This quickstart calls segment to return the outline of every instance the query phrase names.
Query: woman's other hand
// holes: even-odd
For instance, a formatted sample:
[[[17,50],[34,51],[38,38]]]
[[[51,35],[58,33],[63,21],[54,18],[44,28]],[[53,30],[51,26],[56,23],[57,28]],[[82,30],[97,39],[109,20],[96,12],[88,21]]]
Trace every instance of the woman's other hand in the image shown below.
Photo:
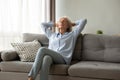
[[[75,23],[71,23],[71,24],[73,28],[76,24]]]

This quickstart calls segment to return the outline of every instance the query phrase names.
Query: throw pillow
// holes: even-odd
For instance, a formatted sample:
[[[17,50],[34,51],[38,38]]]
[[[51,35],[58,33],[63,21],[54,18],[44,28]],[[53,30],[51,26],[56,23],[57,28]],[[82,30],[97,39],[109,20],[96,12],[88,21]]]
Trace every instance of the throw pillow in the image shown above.
[[[37,41],[39,40],[35,40],[31,42],[15,43],[11,43],[11,44],[14,48],[19,56],[21,61],[31,62],[34,61],[36,54],[38,50],[41,46],[41,44]]]
[[[1,52],[1,58],[3,61],[7,61],[18,60],[19,59],[18,55],[16,51],[11,49],[12,50],[5,50]]]

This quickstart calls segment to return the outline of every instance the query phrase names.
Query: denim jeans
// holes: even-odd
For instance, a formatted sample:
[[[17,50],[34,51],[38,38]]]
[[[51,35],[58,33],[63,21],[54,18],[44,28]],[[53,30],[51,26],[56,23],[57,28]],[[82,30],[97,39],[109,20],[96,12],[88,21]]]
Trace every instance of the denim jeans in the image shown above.
[[[65,64],[65,62],[62,56],[58,53],[52,50],[42,47],[38,50],[38,51],[34,62],[30,72],[29,72],[28,76],[33,78],[35,80],[36,77],[39,72],[40,72],[40,80],[48,80],[49,69],[50,69],[51,64],[55,63],[56,64]]]

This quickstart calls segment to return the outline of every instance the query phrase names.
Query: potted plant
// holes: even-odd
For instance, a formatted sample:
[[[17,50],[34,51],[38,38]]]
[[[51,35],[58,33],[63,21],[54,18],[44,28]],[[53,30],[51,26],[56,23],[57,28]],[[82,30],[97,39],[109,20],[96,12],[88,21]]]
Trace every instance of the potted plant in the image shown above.
[[[103,31],[101,30],[97,30],[97,32],[95,33],[99,34],[103,34]]]

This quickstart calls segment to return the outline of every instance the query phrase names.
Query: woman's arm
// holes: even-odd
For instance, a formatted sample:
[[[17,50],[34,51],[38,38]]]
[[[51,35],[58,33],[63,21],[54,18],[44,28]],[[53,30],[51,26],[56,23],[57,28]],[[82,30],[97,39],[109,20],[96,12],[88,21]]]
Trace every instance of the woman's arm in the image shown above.
[[[54,23],[52,22],[44,23],[46,22],[42,23],[42,26],[41,27],[45,34],[48,38],[53,34],[55,33],[50,30],[50,27],[51,29],[54,25]]]
[[[75,27],[74,31],[74,35],[77,36],[79,35],[84,28],[86,23],[87,23],[87,19],[81,19],[72,24],[77,26]]]

